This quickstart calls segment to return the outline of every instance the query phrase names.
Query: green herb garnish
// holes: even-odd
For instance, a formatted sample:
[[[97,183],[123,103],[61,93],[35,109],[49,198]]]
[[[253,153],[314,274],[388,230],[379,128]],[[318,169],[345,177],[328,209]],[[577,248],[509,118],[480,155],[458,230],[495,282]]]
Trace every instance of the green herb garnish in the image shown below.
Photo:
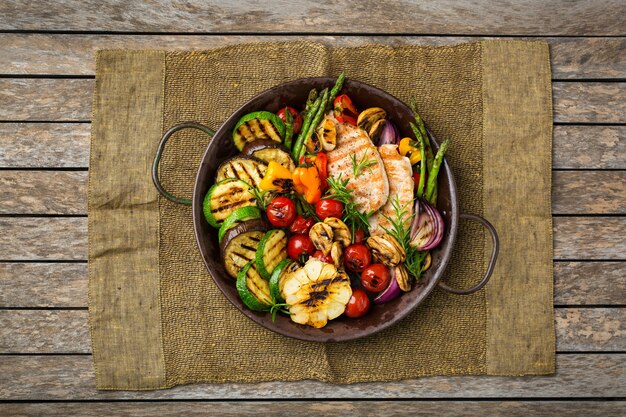
[[[343,203],[344,207],[344,215],[342,219],[343,222],[350,227],[354,240],[355,229],[360,228],[367,233],[369,226],[368,219],[374,212],[364,213],[358,210],[358,207],[354,200],[353,190],[347,189],[348,179],[342,179],[341,174],[336,178],[330,176],[327,180],[331,194],[323,198],[325,199],[332,198]]]
[[[353,175],[355,179],[363,175],[363,171],[367,169],[371,172],[371,167],[378,162],[375,160],[366,159],[367,157],[367,152],[365,152],[359,162],[357,162],[356,155],[351,153],[350,157],[352,161],[353,171]]]

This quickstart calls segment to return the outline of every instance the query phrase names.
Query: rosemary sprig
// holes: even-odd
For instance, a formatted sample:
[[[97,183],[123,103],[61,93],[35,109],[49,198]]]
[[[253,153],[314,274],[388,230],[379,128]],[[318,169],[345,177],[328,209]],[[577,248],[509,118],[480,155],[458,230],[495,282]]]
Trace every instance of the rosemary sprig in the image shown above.
[[[270,312],[272,319],[274,323],[278,312],[289,315],[293,315],[288,309],[291,305],[284,303],[274,303],[270,308]]]
[[[398,196],[397,195],[391,203],[393,211],[393,218],[383,214],[383,216],[392,224],[390,229],[383,227],[385,231],[399,242],[406,254],[406,258],[404,265],[408,272],[418,280],[422,271],[422,264],[428,252],[427,251],[421,252],[411,245],[410,227],[406,227],[407,220],[410,223],[415,215],[415,212],[408,217],[408,209],[411,203],[404,205],[400,204]]]
[[[351,154],[350,157],[352,161],[353,171],[353,175],[355,179],[359,177],[365,173],[363,171],[367,169],[371,172],[371,167],[378,162],[375,160],[367,159],[367,152],[365,152],[359,162],[357,163],[356,154]]]
[[[364,213],[358,210],[358,205],[354,202],[353,190],[348,189],[347,185],[350,180],[341,178],[341,174],[337,177],[329,177],[327,180],[331,194],[323,198],[332,198],[343,203],[344,207],[344,211],[343,222],[351,228],[353,238],[356,228],[360,228],[367,233],[369,226],[368,219],[374,213]]]
[[[266,199],[266,195],[271,191],[269,190],[261,190],[257,187],[253,187],[249,192],[255,197],[257,201],[257,205],[261,210],[265,211],[268,203]]]

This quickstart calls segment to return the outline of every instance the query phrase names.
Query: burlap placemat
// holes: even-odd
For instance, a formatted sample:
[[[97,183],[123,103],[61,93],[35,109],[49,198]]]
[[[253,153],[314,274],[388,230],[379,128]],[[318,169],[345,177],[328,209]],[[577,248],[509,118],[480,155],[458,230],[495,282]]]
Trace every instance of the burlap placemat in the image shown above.
[[[543,43],[496,41],[444,47],[389,47],[331,48],[308,42],[242,45],[203,52],[147,52],[107,51],[98,53],[90,174],[89,222],[90,320],[98,389],[153,389],[194,382],[247,382],[312,379],[338,383],[403,379],[427,375],[488,374],[518,375],[554,372],[554,335],[552,311],[552,253],[550,195],[551,161],[551,97],[548,47]],[[224,298],[207,273],[195,244],[190,208],[157,197],[150,180],[150,163],[161,134],[175,123],[192,120],[217,128],[238,106],[257,93],[282,82],[308,76],[336,75],[343,69],[349,77],[375,85],[405,101],[416,95],[423,116],[437,137],[452,139],[449,155],[459,190],[461,211],[483,215],[499,229],[502,241],[501,258],[491,283],[484,290],[470,296],[457,296],[435,291],[428,301],[402,322],[379,334],[352,342],[324,344],[297,341],[271,333],[247,319]],[[183,131],[170,141],[162,161],[163,186],[179,195],[190,195],[207,138],[192,131]],[[469,223],[462,226],[446,282],[468,288],[483,272],[489,247],[481,228]]]

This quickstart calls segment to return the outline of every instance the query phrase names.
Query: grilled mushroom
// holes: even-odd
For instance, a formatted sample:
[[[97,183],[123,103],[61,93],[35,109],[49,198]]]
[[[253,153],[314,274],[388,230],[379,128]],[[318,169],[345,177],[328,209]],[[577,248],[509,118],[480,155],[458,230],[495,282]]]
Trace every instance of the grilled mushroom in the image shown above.
[[[344,248],[351,244],[352,236],[350,230],[346,224],[340,219],[335,217],[329,217],[324,220],[325,224],[331,227],[334,235],[333,240],[341,243]]]
[[[319,126],[316,132],[318,138],[324,151],[331,151],[335,149],[336,145],[337,128],[334,120],[330,118],[326,117]]]
[[[309,236],[315,247],[326,255],[330,253],[334,235],[332,227],[322,222],[319,222],[312,226],[309,232]]]
[[[388,234],[376,234],[368,238],[366,242],[368,247],[370,247],[374,262],[382,263],[386,266],[396,266],[406,259],[406,254],[395,238]]]
[[[380,132],[384,126],[384,121],[383,124],[378,125],[376,124],[382,120],[385,120],[387,115],[384,109],[377,107],[374,107],[363,110],[359,115],[357,121],[357,126],[363,129],[371,136],[371,132],[374,133],[379,129]]]
[[[424,261],[424,265],[422,268],[422,273],[430,268],[432,262],[432,258],[430,253],[428,253],[425,258]]]
[[[343,257],[342,244],[338,241],[336,241],[332,243],[330,253],[332,259],[335,266],[338,270],[343,263]]]
[[[395,267],[395,278],[399,286],[402,291],[407,292],[411,290],[411,278],[406,269],[403,265],[399,265]]]

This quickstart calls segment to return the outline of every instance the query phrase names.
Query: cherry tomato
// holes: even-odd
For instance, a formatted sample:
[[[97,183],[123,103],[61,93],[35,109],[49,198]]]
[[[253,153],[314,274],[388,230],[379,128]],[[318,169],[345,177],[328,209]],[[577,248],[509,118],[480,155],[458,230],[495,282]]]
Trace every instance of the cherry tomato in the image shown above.
[[[360,228],[356,228],[354,232],[353,241],[355,243],[363,243],[365,240],[365,234],[364,230]]]
[[[361,273],[361,285],[367,290],[371,292],[381,292],[387,288],[391,280],[391,275],[388,269],[384,264],[372,264],[365,268]]]
[[[341,94],[335,98],[333,103],[334,115],[337,120],[341,123],[348,123],[355,126],[357,125],[358,112],[356,108],[349,97],[345,94]]]
[[[289,228],[290,232],[296,234],[303,234],[308,235],[311,228],[315,222],[313,218],[306,218],[298,214],[295,219],[291,224]]]
[[[278,117],[282,119],[286,123],[285,110],[289,110],[293,117],[293,123],[294,127],[293,132],[295,134],[299,133],[302,126],[303,121],[302,117],[299,112],[292,107],[287,106],[280,109],[277,113]]]
[[[369,249],[364,244],[360,243],[356,243],[347,247],[344,252],[344,265],[348,270],[356,272],[360,272],[364,270],[371,262],[371,255]]]
[[[268,205],[266,209],[266,213],[269,221],[273,226],[280,227],[285,227],[291,225],[296,216],[296,209],[295,204],[291,199],[281,196],[272,200]]]
[[[287,249],[288,254],[291,259],[298,261],[305,261],[301,258],[307,257],[311,255],[315,252],[315,248],[311,240],[308,235],[300,234],[295,234],[290,237],[288,242]]]
[[[334,264],[334,262],[330,254],[326,254],[326,256],[322,251],[318,250],[314,252],[313,257],[318,259],[323,262],[331,264]]]
[[[317,202],[315,206],[316,213],[319,218],[323,220],[329,217],[334,217],[341,218],[343,213],[344,205],[340,201],[333,199],[325,199]]]
[[[370,307],[370,301],[366,293],[361,289],[353,289],[351,297],[347,305],[344,313],[347,317],[354,318],[358,318],[363,316],[369,311]]]

